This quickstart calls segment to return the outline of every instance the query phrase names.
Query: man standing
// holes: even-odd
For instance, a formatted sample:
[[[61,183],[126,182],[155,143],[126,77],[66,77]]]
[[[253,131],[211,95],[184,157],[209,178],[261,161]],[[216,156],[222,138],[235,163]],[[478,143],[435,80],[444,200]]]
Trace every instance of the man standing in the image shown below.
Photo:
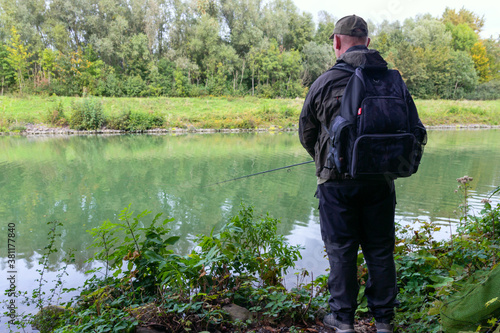
[[[396,199],[393,181],[382,176],[359,180],[338,173],[334,166],[327,165],[327,156],[330,149],[328,128],[338,114],[344,91],[352,72],[333,67],[315,81],[311,87],[305,101],[300,118],[299,133],[301,143],[315,161],[318,184],[317,196],[319,200],[320,223],[322,236],[330,264],[330,272],[328,283],[330,294],[329,304],[332,312],[324,317],[324,325],[339,332],[354,332],[354,321],[359,287],[357,277],[357,257],[360,244],[368,267],[369,276],[365,289],[368,305],[376,320],[377,332],[393,332],[394,309],[397,304],[397,286],[395,265],[393,255],[395,243],[395,233],[394,218]],[[368,49],[369,41],[367,23],[360,17],[353,15],[341,18],[337,23],[331,36],[338,64],[344,62],[354,67],[369,67],[383,70],[387,68],[387,64],[377,51]],[[409,99],[406,103],[413,103],[408,92]]]

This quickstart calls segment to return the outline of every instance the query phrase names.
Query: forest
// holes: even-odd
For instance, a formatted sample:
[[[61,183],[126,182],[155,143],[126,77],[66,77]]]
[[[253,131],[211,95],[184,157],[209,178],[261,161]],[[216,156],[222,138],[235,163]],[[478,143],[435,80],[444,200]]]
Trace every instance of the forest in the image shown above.
[[[316,23],[311,13],[301,12],[291,0],[103,0],[0,0],[0,94],[30,95],[137,97],[159,96],[172,97],[229,96],[256,96],[268,98],[303,98],[314,80],[336,62],[329,36],[338,17],[334,13],[320,12]],[[378,49],[392,68],[399,70],[414,97],[422,99],[496,99],[500,97],[500,35],[482,39],[480,34],[485,18],[465,8],[458,9],[446,8],[441,16],[421,15],[402,21],[369,22],[371,42],[370,48]]]

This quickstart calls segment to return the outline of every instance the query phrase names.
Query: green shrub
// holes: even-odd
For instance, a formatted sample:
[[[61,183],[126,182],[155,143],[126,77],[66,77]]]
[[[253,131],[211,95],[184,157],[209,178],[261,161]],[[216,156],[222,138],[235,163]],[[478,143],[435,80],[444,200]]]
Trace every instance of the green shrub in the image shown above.
[[[103,111],[102,102],[94,98],[86,98],[82,100],[72,103],[71,107],[73,111],[71,115],[69,123],[71,128],[79,130],[96,130],[102,127],[105,123],[105,117]]]
[[[275,90],[272,85],[266,84],[261,84],[256,87],[257,95],[260,97],[272,99],[278,96],[278,94]]]
[[[98,267],[87,273],[101,273],[99,278],[95,275],[87,280],[83,289],[76,301],[74,311],[66,312],[55,320],[51,318],[39,318],[39,326],[50,326],[56,332],[129,332],[143,320],[162,322],[167,332],[230,330],[247,327],[251,322],[231,323],[222,307],[226,304],[239,303],[259,314],[254,320],[269,322],[277,318],[301,322],[313,322],[319,307],[326,305],[326,278],[320,278],[306,285],[302,283],[289,292],[281,284],[282,274],[293,265],[300,255],[298,246],[289,246],[283,237],[276,234],[278,221],[268,216],[256,218],[252,208],[244,207],[217,235],[199,236],[197,245],[190,255],[182,256],[177,254],[169,247],[178,241],[180,237],[171,235],[168,225],[173,219],[160,220],[160,213],[149,222],[147,218],[150,212],[145,211],[135,215],[128,206],[120,212],[117,222],[107,221],[90,231],[95,240],[92,245],[96,250],[95,256],[88,262],[100,261]],[[302,278],[308,275],[303,272]]]
[[[128,110],[120,112],[120,113],[109,118],[107,122],[107,127],[111,129],[121,130],[126,131],[142,131],[151,129],[155,128],[159,128],[163,127],[164,123],[164,117],[156,113],[143,113],[135,111]]]
[[[61,100],[59,100],[54,108],[48,108],[45,114],[44,120],[49,124],[58,126],[62,126],[66,125],[68,121],[67,120],[64,112],[64,108],[63,104]]]
[[[111,73],[106,76],[98,81],[96,89],[98,95],[102,96],[115,97],[119,97],[123,96],[122,82],[120,77],[113,73]]]
[[[147,92],[147,87],[141,76],[137,75],[133,76],[129,76],[125,82],[125,91],[127,96],[134,97],[139,97],[144,96]]]
[[[9,131],[12,132],[22,132],[26,130],[26,126],[22,124],[16,123],[14,124],[13,124],[9,127]]]
[[[498,80],[494,80],[480,84],[474,91],[470,93],[465,96],[466,99],[475,100],[495,100],[500,99],[500,80],[496,79]]]

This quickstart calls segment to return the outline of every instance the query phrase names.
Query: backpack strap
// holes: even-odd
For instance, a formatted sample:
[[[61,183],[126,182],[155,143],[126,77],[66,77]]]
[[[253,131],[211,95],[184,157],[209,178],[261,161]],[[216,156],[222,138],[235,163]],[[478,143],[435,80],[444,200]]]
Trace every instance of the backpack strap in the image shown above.
[[[336,69],[348,72],[352,74],[355,73],[355,68],[352,66],[344,62],[337,62],[330,70]]]
[[[345,62],[341,61],[342,62],[337,62],[334,66],[329,69],[329,71],[334,69],[341,70],[347,72],[351,74],[355,74],[356,70],[356,68],[352,66]],[[332,134],[328,127],[332,127],[330,123],[327,128],[324,123],[323,125],[322,123],[322,127],[324,131],[330,135],[332,135]],[[333,122],[334,119],[332,118],[331,122]]]

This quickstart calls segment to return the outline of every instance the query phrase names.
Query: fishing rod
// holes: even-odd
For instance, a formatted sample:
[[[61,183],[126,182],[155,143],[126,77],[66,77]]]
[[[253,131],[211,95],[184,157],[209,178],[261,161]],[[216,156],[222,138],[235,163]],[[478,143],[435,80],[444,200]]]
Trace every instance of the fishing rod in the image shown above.
[[[303,162],[282,167],[264,171],[239,177],[234,178],[211,184],[203,186],[204,187],[208,187],[225,183],[237,180],[254,176],[267,173],[289,168],[306,164],[314,162],[314,160],[310,160],[310,161]]]

